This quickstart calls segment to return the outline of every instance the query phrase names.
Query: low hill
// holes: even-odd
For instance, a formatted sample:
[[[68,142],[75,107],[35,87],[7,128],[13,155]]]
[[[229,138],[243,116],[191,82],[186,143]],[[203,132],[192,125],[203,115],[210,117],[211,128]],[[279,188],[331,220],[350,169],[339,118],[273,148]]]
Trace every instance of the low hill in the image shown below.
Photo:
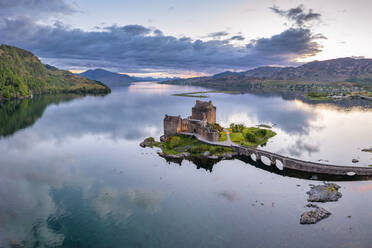
[[[204,77],[174,80],[170,80],[164,83],[202,86],[227,90],[234,89],[244,90],[259,89],[270,91],[278,90],[283,91],[290,91],[294,90],[305,91],[320,91],[335,92],[357,90],[363,90],[372,91],[372,59],[340,58],[331,60],[310,62],[297,67],[260,67],[250,70],[242,72],[234,72],[228,71],[220,73],[210,77]]]
[[[133,82],[158,82],[168,80],[171,78],[164,78],[142,77],[136,77],[130,76],[126,74],[123,74],[111,72],[103,69],[96,69],[92,70],[88,70],[82,73],[76,75],[79,75],[87,78],[92,80],[96,80],[104,83],[111,87],[115,87],[119,86],[128,85],[132,83]]]
[[[112,72],[101,69],[96,69],[92,70],[88,70],[82,73],[78,74],[79,75],[87,78],[93,80],[95,80],[103,82],[111,87],[114,87],[123,85],[127,85],[136,80],[133,79],[133,78],[125,74],[114,73]]]
[[[110,92],[110,88],[99,82],[90,80],[80,76],[75,75],[70,72],[58,69],[52,66],[42,64],[39,59],[30,52],[16,47],[5,45],[0,45],[0,100],[4,99],[21,98],[33,95],[48,93],[85,93],[102,94]]]

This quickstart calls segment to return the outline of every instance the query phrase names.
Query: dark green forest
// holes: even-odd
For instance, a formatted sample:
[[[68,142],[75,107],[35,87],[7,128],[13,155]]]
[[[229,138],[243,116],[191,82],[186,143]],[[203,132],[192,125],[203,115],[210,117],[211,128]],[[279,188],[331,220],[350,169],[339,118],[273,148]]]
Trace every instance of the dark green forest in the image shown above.
[[[0,45],[0,100],[5,99],[22,98],[32,95],[36,95],[44,93],[109,93],[110,89],[103,84],[97,81],[90,80],[80,76],[77,76],[68,71],[60,70],[54,67],[42,64],[38,58],[31,53],[22,49],[5,45]]]

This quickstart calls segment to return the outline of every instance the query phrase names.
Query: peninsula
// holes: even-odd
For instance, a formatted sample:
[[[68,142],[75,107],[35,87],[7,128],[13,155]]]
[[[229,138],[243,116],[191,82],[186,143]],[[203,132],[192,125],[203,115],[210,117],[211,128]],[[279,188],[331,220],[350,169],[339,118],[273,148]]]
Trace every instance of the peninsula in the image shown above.
[[[0,45],[0,100],[23,98],[35,95],[55,93],[72,93],[95,94],[106,94],[111,92],[110,88],[100,82],[87,79],[81,76],[75,75],[68,71],[60,70],[52,66],[42,64],[40,60],[30,52],[16,47],[5,45]]]

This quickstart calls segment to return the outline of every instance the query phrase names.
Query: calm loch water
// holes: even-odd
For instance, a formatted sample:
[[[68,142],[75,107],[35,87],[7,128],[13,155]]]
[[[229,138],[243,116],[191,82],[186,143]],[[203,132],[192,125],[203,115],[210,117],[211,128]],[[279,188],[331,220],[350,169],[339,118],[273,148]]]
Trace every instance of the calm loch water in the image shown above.
[[[138,83],[131,86],[116,89],[106,97],[46,96],[0,105],[0,247],[266,247],[371,247],[372,233],[372,185],[372,181],[339,182],[343,196],[338,202],[318,204],[333,213],[330,217],[314,225],[299,225],[299,219],[305,208],[309,184],[319,184],[323,182],[275,174],[239,160],[222,161],[216,164],[211,172],[184,160],[182,165],[167,162],[156,154],[156,150],[139,148],[139,143],[148,136],[159,137],[162,133],[162,121],[165,114],[188,116],[196,98],[176,97],[171,94],[201,90],[196,88],[145,83]],[[233,122],[249,125],[272,124],[278,135],[262,148],[285,155],[313,161],[322,160],[332,164],[351,165],[354,158],[360,161],[357,165],[366,166],[372,163],[372,153],[360,152],[364,148],[372,147],[372,109],[357,107],[340,107],[336,105],[308,104],[298,100],[286,100],[278,96],[262,96],[249,94],[231,95],[218,93],[209,95],[217,109],[217,121],[226,126]]]

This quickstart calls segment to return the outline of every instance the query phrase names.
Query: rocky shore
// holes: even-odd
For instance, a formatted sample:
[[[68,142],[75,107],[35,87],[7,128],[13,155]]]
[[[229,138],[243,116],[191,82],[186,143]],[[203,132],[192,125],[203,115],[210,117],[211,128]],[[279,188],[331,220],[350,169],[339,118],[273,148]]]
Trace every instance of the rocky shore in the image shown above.
[[[372,148],[365,148],[367,149],[362,149],[363,152],[368,152],[372,153]]]

